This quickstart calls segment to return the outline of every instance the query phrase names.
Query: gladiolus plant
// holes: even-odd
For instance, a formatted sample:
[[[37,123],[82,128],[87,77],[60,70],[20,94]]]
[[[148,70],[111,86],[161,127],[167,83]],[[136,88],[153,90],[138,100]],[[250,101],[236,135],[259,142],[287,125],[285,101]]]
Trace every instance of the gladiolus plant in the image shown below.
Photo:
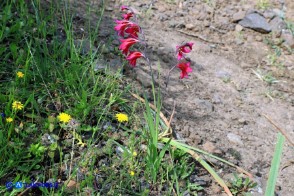
[[[130,53],[130,48],[137,43],[142,43],[139,37],[140,34],[143,34],[141,27],[136,23],[130,20],[134,17],[137,22],[136,15],[130,7],[122,5],[120,9],[123,13],[122,17],[124,18],[121,20],[115,20],[116,25],[114,28],[120,38],[121,45],[120,43],[119,49],[132,67],[136,67],[137,59],[142,57],[146,59],[149,65],[151,73],[152,74],[151,66],[149,60],[143,52],[139,51],[131,51]],[[177,67],[181,70],[180,79],[186,78],[188,77],[188,73],[192,72],[191,62],[187,61],[184,55],[192,51],[193,42],[188,42],[183,44],[176,47],[176,51],[177,65],[171,68],[168,74],[168,79],[170,71]]]

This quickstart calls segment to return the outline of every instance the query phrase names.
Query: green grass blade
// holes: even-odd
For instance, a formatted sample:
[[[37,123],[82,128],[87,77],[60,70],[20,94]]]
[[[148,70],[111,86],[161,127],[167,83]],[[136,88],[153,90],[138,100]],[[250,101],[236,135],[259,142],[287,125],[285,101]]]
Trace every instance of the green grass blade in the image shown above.
[[[223,187],[225,191],[228,195],[232,195],[232,194],[227,186],[221,177],[215,172],[213,168],[200,157],[193,151],[188,148],[181,143],[177,141],[173,140],[169,141],[171,140],[167,138],[162,138],[162,141],[165,142],[170,142],[170,145],[177,147],[179,149],[183,150],[183,151],[188,153],[200,163],[212,176],[219,184],[219,185]]]
[[[280,132],[278,135],[278,140],[275,149],[274,155],[272,160],[271,165],[269,176],[267,183],[266,191],[265,195],[268,196],[274,196],[275,186],[277,180],[279,169],[280,162],[281,160],[283,144],[284,144],[285,138]]]

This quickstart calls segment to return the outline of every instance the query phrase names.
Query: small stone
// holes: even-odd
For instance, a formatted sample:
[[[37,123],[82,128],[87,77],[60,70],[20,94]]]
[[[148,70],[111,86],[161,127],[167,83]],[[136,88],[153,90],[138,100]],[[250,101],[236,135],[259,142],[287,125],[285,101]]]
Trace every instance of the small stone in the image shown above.
[[[294,39],[293,35],[290,30],[282,30],[281,38],[284,40],[284,44],[289,47],[293,49],[294,47]]]
[[[193,24],[190,23],[185,25],[186,29],[191,30],[195,27]]]
[[[170,23],[168,24],[169,28],[173,28],[176,27],[177,23],[173,20],[168,22]]]
[[[272,31],[276,33],[280,34],[282,30],[287,28],[287,24],[279,17],[276,17],[272,19],[269,24],[270,24]]]
[[[231,76],[231,74],[227,72],[222,70],[218,70],[216,73],[216,76],[219,78],[230,78]]]
[[[272,10],[275,14],[277,16],[281,18],[284,18],[285,13],[281,10],[276,8]]]
[[[168,20],[168,16],[166,14],[160,13],[159,13],[157,17],[159,20],[163,22],[164,21]]]
[[[185,24],[181,22],[177,24],[176,27],[180,29],[185,28]]]
[[[211,186],[211,191],[212,189],[213,193],[218,195],[221,194],[222,190],[222,188],[217,184],[213,183]]]
[[[106,6],[105,11],[113,11],[113,8],[111,7],[107,7]]]
[[[152,80],[151,76],[146,73],[146,72],[141,69],[137,69],[136,72],[136,79],[146,88],[148,88],[152,86]]]
[[[197,16],[196,20],[197,18],[200,22],[201,21],[205,20],[206,16],[206,13],[204,12],[200,12]]]
[[[210,182],[203,179],[202,178],[197,176],[196,174],[192,174],[189,179],[191,183],[195,183],[201,186],[208,186],[208,182]]]
[[[243,29],[244,28],[240,25],[238,23],[235,27],[235,31],[237,32],[241,32]]]
[[[204,27],[209,27],[210,26],[210,22],[206,20],[206,21],[203,22]]]
[[[212,99],[212,103],[217,104],[218,104],[222,103],[222,99],[221,98],[218,94],[214,94]]]
[[[200,109],[203,111],[208,112],[212,112],[214,109],[214,107],[212,103],[207,100],[199,99],[195,99],[195,103],[198,107]]]
[[[243,145],[243,143],[240,136],[233,133],[229,133],[228,135],[227,133],[227,137],[229,141],[236,144]]]
[[[233,14],[232,18],[232,22],[235,22],[233,23],[238,22],[241,20],[245,17],[246,13],[245,11],[240,11],[238,12],[234,14]]]
[[[263,41],[263,38],[261,36],[257,35],[255,38],[255,40],[259,42]]]
[[[263,16],[267,19],[273,19],[276,15],[276,13],[271,10],[266,10],[263,14]]]
[[[269,25],[264,17],[257,13],[251,13],[247,15],[246,14],[245,18],[240,21],[239,20],[239,24],[243,26],[243,27],[250,28],[256,31],[263,33],[268,33],[272,30],[271,29],[270,25]]]
[[[204,145],[203,143],[203,149],[208,152],[211,153],[221,154],[221,150],[217,148],[216,147],[214,144],[214,143],[207,141],[207,143],[206,141]]]
[[[251,63],[246,63],[242,61],[240,64],[240,68],[241,67],[244,69],[253,68],[255,65]]]
[[[243,117],[242,119],[241,117],[238,121],[240,124],[245,125],[249,122],[245,119]]]

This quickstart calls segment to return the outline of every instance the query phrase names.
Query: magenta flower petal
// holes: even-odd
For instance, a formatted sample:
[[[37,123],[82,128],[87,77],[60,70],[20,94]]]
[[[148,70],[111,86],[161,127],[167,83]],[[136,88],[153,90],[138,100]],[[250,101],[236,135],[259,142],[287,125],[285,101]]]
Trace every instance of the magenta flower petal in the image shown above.
[[[120,39],[121,43],[121,46],[120,44],[119,48],[122,52],[123,54],[127,55],[129,51],[129,48],[134,44],[138,42],[139,42],[139,40],[134,38],[129,38],[125,39]]]
[[[187,53],[191,52],[192,48],[192,47],[194,43],[190,42],[184,44],[183,45],[177,46],[176,47],[177,58],[178,60],[182,59],[184,55],[183,54],[183,53]]]
[[[132,16],[133,18],[133,13],[131,12],[129,13],[123,14],[122,16],[125,20],[129,20]]]
[[[181,62],[183,63],[179,63],[177,66],[180,70],[181,68],[182,73],[181,71],[180,79],[186,78],[188,77],[188,73],[192,72],[192,68],[190,66],[190,62],[185,62],[187,63]]]
[[[127,57],[126,59],[127,59],[132,67],[135,67],[136,66],[136,62],[138,58],[143,57],[145,56],[140,52],[135,51],[135,52],[133,51],[131,52],[130,53]]]
[[[124,5],[123,5],[120,7],[121,11],[128,10],[129,10],[129,7]]]

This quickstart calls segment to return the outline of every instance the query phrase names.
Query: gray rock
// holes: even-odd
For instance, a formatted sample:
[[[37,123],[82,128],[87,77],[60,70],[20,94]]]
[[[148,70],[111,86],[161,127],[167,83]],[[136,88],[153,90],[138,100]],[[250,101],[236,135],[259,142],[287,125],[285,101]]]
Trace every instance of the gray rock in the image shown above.
[[[171,22],[170,20],[168,24],[169,28],[173,28],[178,24],[173,20]]]
[[[238,12],[234,14],[233,14],[232,18],[232,22],[238,22],[244,18],[246,14],[246,12],[244,11],[240,11]]]
[[[212,100],[213,105],[214,104],[218,104],[222,103],[222,99],[221,99],[220,95],[216,94],[214,94]]]
[[[182,21],[178,22],[179,23],[175,26],[180,29],[185,28],[185,23]]]
[[[270,24],[270,26],[273,32],[278,33],[280,34],[282,30],[282,29],[286,29],[287,26],[285,22],[280,17],[276,17],[272,19],[269,24]]]
[[[199,99],[195,99],[195,103],[199,109],[200,110],[204,112],[213,112],[214,108],[213,104],[209,101],[207,100]]]
[[[274,11],[270,10],[266,10],[265,12],[264,10],[263,16],[267,19],[273,19],[276,15],[276,13]]]
[[[259,42],[263,41],[263,38],[261,36],[257,35],[256,37],[255,35],[255,40]]]
[[[157,16],[160,21],[165,21],[169,19],[169,18],[166,14],[162,13],[159,13],[158,16]]]
[[[191,30],[195,27],[193,24],[190,23],[185,25],[186,29]]]
[[[284,18],[285,17],[285,13],[281,10],[276,8],[272,10],[275,14],[275,15],[281,17],[279,18]]]
[[[243,26],[243,27],[250,28],[256,31],[263,33],[267,33],[271,32],[271,28],[270,26],[264,17],[259,14],[255,13],[251,13],[247,15],[246,14],[245,18],[240,21],[239,20],[239,24]]]
[[[136,77],[137,81],[138,81],[146,88],[148,88],[152,86],[152,77],[144,71],[141,69],[136,69]]]
[[[241,32],[243,30],[243,26],[242,26],[238,24],[235,26],[235,31],[237,32]]]
[[[281,38],[284,40],[284,44],[289,47],[293,49],[294,47],[294,39],[293,35],[290,30],[282,30]]]
[[[223,78],[221,79],[226,78],[230,78],[231,76],[232,75],[228,72],[222,70],[218,70],[216,73],[216,76],[219,78]]]
[[[227,137],[229,141],[236,144],[243,145],[243,143],[240,136],[233,133],[229,133],[228,135],[227,133]]]

